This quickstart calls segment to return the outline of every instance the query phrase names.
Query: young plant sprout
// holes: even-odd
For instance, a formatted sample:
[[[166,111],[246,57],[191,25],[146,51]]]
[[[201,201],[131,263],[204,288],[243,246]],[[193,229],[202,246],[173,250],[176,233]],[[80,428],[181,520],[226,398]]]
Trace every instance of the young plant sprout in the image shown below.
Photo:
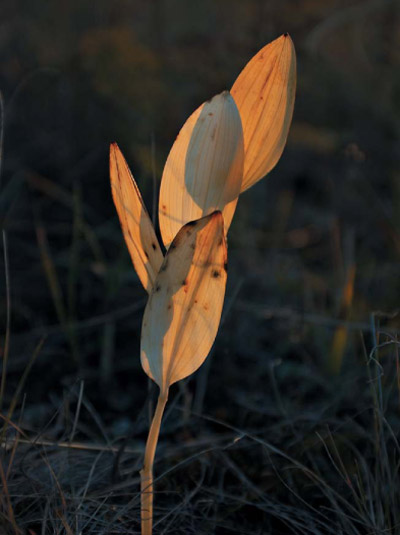
[[[226,91],[204,103],[191,115],[182,128],[168,156],[162,177],[159,204],[159,216],[161,236],[167,251],[164,257],[153,226],[135,181],[121,152],[115,143],[110,146],[110,172],[112,193],[126,243],[139,278],[149,295],[143,318],[141,341],[141,363],[144,371],[160,388],[158,401],[146,444],[143,468],[141,472],[141,513],[142,535],[151,535],[153,520],[153,466],[162,418],[171,385],[195,372],[205,360],[215,339],[220,321],[225,292],[227,257],[226,235],[234,214],[239,195],[268,173],[278,161],[285,145],[293,111],[296,80],[296,63],[293,43],[286,33],[266,46],[253,57],[240,74],[230,92]]]

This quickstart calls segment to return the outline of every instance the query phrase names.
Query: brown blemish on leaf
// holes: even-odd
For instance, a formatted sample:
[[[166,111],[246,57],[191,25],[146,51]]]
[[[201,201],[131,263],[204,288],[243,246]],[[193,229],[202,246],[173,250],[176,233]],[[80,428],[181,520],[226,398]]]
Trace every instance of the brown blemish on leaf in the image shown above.
[[[203,305],[203,309],[207,311],[208,309],[209,311],[209,305],[210,304],[206,303]]]
[[[208,116],[213,116],[213,113],[210,112],[209,114],[208,112]]]
[[[213,270],[212,273],[212,277],[214,278],[218,278],[222,275],[221,274],[218,270]]]
[[[169,310],[171,310],[172,306],[172,304],[169,304],[167,308]]]
[[[152,246],[152,247],[155,252],[156,248],[156,245],[153,241]]]
[[[182,283],[183,289],[185,293],[188,293],[189,287],[188,279],[185,279]]]
[[[157,284],[154,289],[154,292],[159,292],[161,290],[161,286],[158,284]]]

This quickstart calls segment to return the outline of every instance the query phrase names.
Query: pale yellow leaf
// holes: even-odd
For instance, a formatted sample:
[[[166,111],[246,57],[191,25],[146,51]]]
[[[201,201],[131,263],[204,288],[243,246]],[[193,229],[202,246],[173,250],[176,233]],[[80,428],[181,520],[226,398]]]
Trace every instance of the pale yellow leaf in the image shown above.
[[[113,143],[110,147],[110,176],[113,199],[117,210],[126,243],[135,269],[145,289],[150,293],[163,260],[163,255],[151,221],[142,199],[140,192],[127,164],[117,144]]]
[[[276,165],[284,149],[293,113],[296,84],[296,58],[293,43],[289,35],[285,34],[264,47],[249,61],[232,86],[231,93],[239,110],[242,121],[245,151],[244,174],[241,191],[246,190],[263,177]]]
[[[141,344],[141,360],[144,370],[159,386],[162,392],[166,393],[170,385],[196,371],[206,358],[214,341],[219,325],[225,293],[226,280],[227,252],[222,213],[216,212],[197,221],[186,224],[173,240],[162,265],[146,307],[143,320]]]
[[[217,210],[222,211],[227,232],[235,210],[242,183],[244,154],[241,120],[235,103],[229,92],[225,91],[202,105],[191,115],[182,128],[169,154],[163,173],[160,192],[159,211],[160,230],[164,244],[167,248],[180,228],[189,221],[196,220]]]

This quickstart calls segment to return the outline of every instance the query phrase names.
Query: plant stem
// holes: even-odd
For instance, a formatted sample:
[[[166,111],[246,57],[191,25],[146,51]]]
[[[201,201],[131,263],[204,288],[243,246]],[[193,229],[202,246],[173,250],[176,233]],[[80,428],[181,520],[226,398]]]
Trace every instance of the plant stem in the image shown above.
[[[147,440],[143,467],[140,472],[141,480],[141,517],[142,535],[152,535],[153,511],[153,468],[154,460],[160,429],[163,414],[168,398],[168,389],[165,393],[160,391],[156,408],[150,428]]]

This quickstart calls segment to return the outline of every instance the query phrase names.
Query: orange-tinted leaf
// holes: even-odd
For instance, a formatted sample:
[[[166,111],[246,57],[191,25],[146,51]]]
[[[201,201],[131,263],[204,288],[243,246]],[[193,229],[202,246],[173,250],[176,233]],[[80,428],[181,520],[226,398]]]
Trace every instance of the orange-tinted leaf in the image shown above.
[[[110,147],[110,175],[113,199],[117,210],[124,236],[132,261],[140,280],[147,291],[151,290],[163,260],[163,256],[151,221],[142,199],[140,192],[127,164],[117,144],[113,143]]]
[[[244,174],[242,186],[242,191],[247,189],[264,176],[275,166],[281,155],[285,145],[293,113],[296,84],[296,59],[293,43],[289,35],[285,34],[262,48],[247,64],[236,80],[231,90],[232,95],[239,110],[242,121],[245,151]]]
[[[171,384],[189,375],[198,369],[208,355],[215,338],[219,325],[225,293],[226,279],[227,251],[221,212],[216,212],[197,221],[189,223],[180,230],[170,247],[162,265],[146,307],[143,320],[141,344],[141,362],[146,373],[160,386],[161,392],[166,392]]]
[[[202,105],[191,115],[182,128],[169,154],[164,170],[161,183],[159,209],[160,230],[166,248],[183,225],[190,221],[196,220],[216,210],[222,210],[226,232],[229,227],[235,210],[242,183],[244,154],[243,147],[243,136],[240,116],[235,103],[229,92],[225,91]]]

